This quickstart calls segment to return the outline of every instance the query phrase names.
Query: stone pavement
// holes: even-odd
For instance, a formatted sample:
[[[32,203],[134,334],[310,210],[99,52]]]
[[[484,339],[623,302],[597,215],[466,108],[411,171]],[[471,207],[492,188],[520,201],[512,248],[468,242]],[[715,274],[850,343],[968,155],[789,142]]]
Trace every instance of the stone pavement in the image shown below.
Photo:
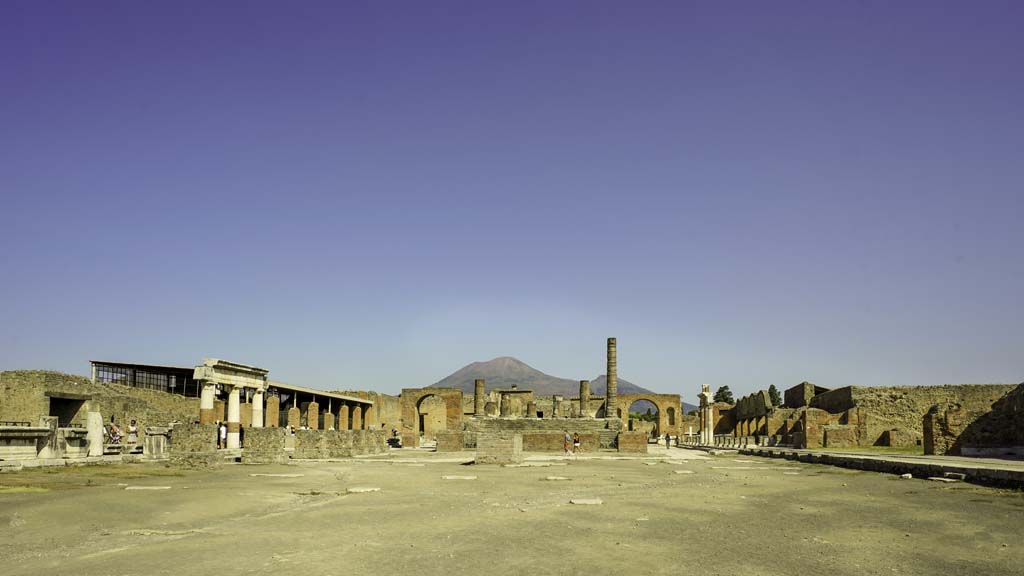
[[[952,456],[935,456],[836,451],[767,447],[740,448],[739,453],[748,455],[772,457],[811,463],[827,464],[848,468],[900,474],[911,474],[917,477],[950,477],[981,484],[1005,486],[1024,487],[1024,461],[999,459]]]

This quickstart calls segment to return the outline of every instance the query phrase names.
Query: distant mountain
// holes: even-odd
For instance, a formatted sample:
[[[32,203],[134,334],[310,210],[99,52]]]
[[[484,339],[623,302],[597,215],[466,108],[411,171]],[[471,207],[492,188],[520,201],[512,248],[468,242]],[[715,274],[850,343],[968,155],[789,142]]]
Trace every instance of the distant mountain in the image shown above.
[[[482,378],[486,380],[486,390],[503,389],[510,388],[513,383],[520,389],[533,391],[536,396],[563,395],[567,397],[579,396],[579,380],[560,378],[546,374],[513,357],[500,357],[484,362],[475,362],[466,366],[437,382],[432,386],[458,388],[467,393],[474,393],[474,380]],[[650,391],[619,378],[618,389],[620,393],[650,393]],[[601,375],[591,382],[591,392],[595,395],[604,395],[606,390],[605,376]]]

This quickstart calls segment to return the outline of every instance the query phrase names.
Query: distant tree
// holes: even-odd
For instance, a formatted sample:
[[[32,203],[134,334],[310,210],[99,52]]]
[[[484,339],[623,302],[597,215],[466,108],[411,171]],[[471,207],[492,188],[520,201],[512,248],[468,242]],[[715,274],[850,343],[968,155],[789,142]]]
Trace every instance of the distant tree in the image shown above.
[[[776,407],[780,406],[782,402],[779,391],[773,383],[769,388],[768,391],[769,396],[772,406]]]
[[[714,402],[721,402],[731,404],[735,404],[733,395],[731,391],[727,385],[718,388],[713,397]]]

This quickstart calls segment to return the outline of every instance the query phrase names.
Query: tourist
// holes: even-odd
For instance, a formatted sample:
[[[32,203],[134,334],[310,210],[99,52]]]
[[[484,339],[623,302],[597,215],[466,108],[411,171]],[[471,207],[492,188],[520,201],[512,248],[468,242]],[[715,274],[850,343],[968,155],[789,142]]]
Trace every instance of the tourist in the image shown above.
[[[127,442],[133,445],[137,443],[138,439],[138,427],[134,418],[130,423],[128,430]]]
[[[225,423],[221,421],[219,424],[218,430],[219,434],[218,439],[218,448],[226,448],[227,431],[227,427]]]
[[[670,449],[670,433],[667,432],[665,436],[666,446],[666,450]]]
[[[573,451],[574,455],[577,451],[579,451],[581,443],[579,434],[577,432],[573,434]]]
[[[112,419],[110,427],[110,444],[120,444],[122,439],[122,433],[120,429]]]
[[[570,448],[572,439],[569,432],[566,430],[565,432],[563,446],[565,455],[570,455]]]

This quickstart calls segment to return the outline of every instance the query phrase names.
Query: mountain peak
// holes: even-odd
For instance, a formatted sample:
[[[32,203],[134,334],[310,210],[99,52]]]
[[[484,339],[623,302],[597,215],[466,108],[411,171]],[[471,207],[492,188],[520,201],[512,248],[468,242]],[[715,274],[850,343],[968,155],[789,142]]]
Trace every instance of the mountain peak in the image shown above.
[[[564,395],[571,398],[579,393],[579,380],[555,377],[542,372],[511,356],[500,356],[490,360],[473,362],[437,382],[432,386],[460,388],[467,393],[474,392],[474,380],[483,378],[486,382],[485,388],[489,390],[510,388],[514,384],[521,390],[532,390],[536,396]],[[620,393],[644,393],[649,391],[619,378]],[[591,385],[591,392],[596,395],[604,394],[604,376],[599,376]]]

